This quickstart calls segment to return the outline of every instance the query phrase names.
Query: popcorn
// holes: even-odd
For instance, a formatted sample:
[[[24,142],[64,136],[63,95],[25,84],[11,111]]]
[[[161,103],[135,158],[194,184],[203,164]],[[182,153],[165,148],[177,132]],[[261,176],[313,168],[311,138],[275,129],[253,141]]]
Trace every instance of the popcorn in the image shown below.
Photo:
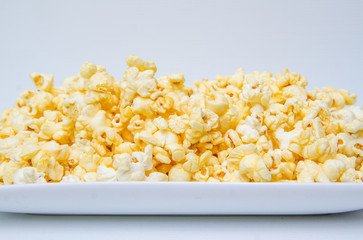
[[[168,123],[171,130],[173,132],[177,134],[181,134],[185,132],[187,128],[189,121],[188,115],[185,114],[180,116],[175,115],[171,115],[169,118]]]
[[[297,177],[297,181],[300,182],[329,182],[329,179],[324,172],[320,165],[319,165],[315,162],[310,160],[307,160],[303,161],[299,161],[299,162],[296,168]]]
[[[235,130],[231,129],[227,131],[225,135],[225,142],[229,145],[231,146],[233,144],[234,146],[238,146],[242,144],[242,142],[238,134]]]
[[[178,136],[170,131],[164,130],[159,130],[153,134],[153,136],[158,143],[158,145],[160,145],[163,147],[170,144],[174,144],[178,143]]]
[[[140,141],[140,142],[144,142],[145,144],[149,144],[159,146],[159,147],[163,146],[163,143],[159,142],[152,134],[147,131],[141,131],[140,133],[136,133],[134,139],[136,144],[137,143]]]
[[[77,176],[73,175],[69,174],[71,175],[64,176],[60,182],[63,183],[72,183],[81,182],[81,181]]]
[[[245,120],[247,121],[243,124],[239,124],[236,129],[236,130],[242,137],[242,141],[246,143],[255,142],[259,139],[259,133],[256,127],[251,118]]]
[[[154,79],[150,78],[151,79],[145,79],[138,83],[136,92],[142,97],[146,97],[150,96],[153,91],[156,87],[156,83]]]
[[[359,182],[361,179],[361,177],[359,173],[354,170],[356,169],[350,168],[348,169],[344,172],[340,178],[340,182]]]
[[[53,75],[49,75],[38,73],[34,73],[30,74],[30,76],[31,80],[32,79],[35,86],[36,86],[37,90],[50,92],[51,91],[53,87],[54,77]]]
[[[309,145],[306,145],[304,149],[302,154],[305,159],[319,160],[319,158],[326,154],[330,151],[330,144],[327,138],[321,138]]]
[[[232,150],[229,154],[227,161],[231,163],[239,163],[244,156],[255,153],[256,151],[256,145],[252,144],[243,144],[233,149]]]
[[[154,114],[150,106],[154,103],[151,99],[136,97],[133,101],[131,108],[133,112],[134,113],[142,115],[146,117],[153,117]]]
[[[174,101],[171,97],[165,96],[167,97],[158,97],[154,103],[152,104],[151,108],[155,113],[159,114],[163,114],[167,111],[170,110],[173,105]]]
[[[229,107],[229,103],[227,97],[222,93],[216,92],[212,92],[210,96],[207,98],[206,105],[207,109],[208,109],[221,116],[227,111]]]
[[[136,159],[137,161],[143,165],[145,170],[151,170],[153,166],[152,159],[153,149],[151,145],[147,145],[145,148],[144,152],[134,152],[132,153],[132,157]]]
[[[189,124],[193,130],[200,132],[207,132],[217,127],[218,127],[218,115],[208,109],[204,110],[201,108],[194,108],[191,113],[190,118]]]
[[[168,176],[166,174],[158,172],[152,172],[154,173],[150,173],[150,174],[146,179],[146,181],[153,182],[168,181]]]
[[[171,163],[171,161],[169,153],[162,148],[160,147],[154,147],[154,154],[155,160],[159,161],[160,163],[169,164]]]
[[[140,71],[151,70],[154,72],[156,72],[157,69],[156,68],[155,63],[151,62],[153,61],[145,61],[143,60],[139,57],[134,55],[130,55],[130,56],[126,58],[126,62],[129,67],[137,67]]]
[[[96,65],[92,63],[87,62],[81,66],[80,72],[80,76],[87,79],[89,78],[97,72],[97,67]]]
[[[153,121],[153,122],[158,129],[160,130],[164,130],[168,129],[168,121],[165,119],[161,117],[157,117],[159,118],[155,118]]]
[[[112,168],[108,168],[104,166],[99,166],[97,169],[97,176],[96,180],[99,182],[111,182],[116,181],[116,171]]]
[[[350,166],[347,166],[344,161],[333,159],[331,159],[324,162],[323,167],[324,172],[329,179],[330,181],[334,182],[338,180],[341,176],[345,170],[349,169]]]
[[[189,171],[184,170],[183,166],[180,164],[176,164],[178,165],[173,166],[170,170],[168,174],[169,176],[169,181],[190,181],[191,179],[191,173],[187,172]]]
[[[192,86],[185,84],[186,80],[182,73],[173,73],[156,78],[155,74],[157,70],[155,63],[130,54],[126,61],[128,66],[121,82],[108,74],[103,66],[87,62],[81,66],[78,75],[64,79],[62,88],[54,86],[54,75],[32,73],[30,77],[34,83],[36,91],[27,90],[22,92],[16,100],[14,108],[5,110],[0,121],[0,185],[27,183],[63,182],[153,181],[246,182],[363,182],[363,106],[345,106],[355,104],[356,95],[329,87],[308,91],[306,78],[285,68],[281,74],[253,72],[247,75],[241,67],[233,75],[225,76],[218,75],[215,80],[199,80]]]
[[[170,144],[166,143],[165,148],[166,149],[169,151],[173,161],[178,162],[182,162],[185,158],[185,152],[183,146],[180,144],[175,143],[171,142]]]
[[[96,182],[97,180],[97,173],[93,172],[87,172],[89,173],[85,173],[82,177],[83,181],[88,182]]]
[[[289,132],[285,132],[282,128],[280,128],[275,131],[275,136],[278,140],[279,142],[279,148],[283,150],[284,149],[289,149],[292,141],[295,142],[299,142],[297,141],[296,141],[301,134],[302,130],[301,128],[296,128],[293,130]]]
[[[144,181],[145,179],[145,169],[142,163],[137,162],[133,162],[133,157],[130,155],[126,153],[120,155],[116,155],[113,163],[113,167],[117,168],[116,177],[117,181]]]
[[[181,82],[181,84],[185,82],[184,74],[180,73],[176,74],[168,74],[167,78],[168,78],[171,83],[176,84],[180,84]]]
[[[36,169],[33,167],[25,167],[16,171],[13,181],[14,184],[20,184],[39,183],[46,183],[46,181],[44,178],[44,173],[38,173]]]
[[[202,166],[203,163],[200,162],[200,158],[194,153],[189,153],[186,155],[186,159],[187,161],[183,164],[183,168],[188,171],[193,173],[199,171],[199,170]]]
[[[260,103],[263,105],[267,105],[272,95],[272,92],[269,86],[264,86],[264,83],[262,79],[256,74],[258,76],[249,76],[245,79],[243,87],[242,86],[241,98],[245,101],[249,103]]]
[[[271,174],[267,166],[267,164],[265,160],[255,153],[244,156],[240,162],[239,169],[241,175],[253,180],[256,182],[267,182],[271,181]]]

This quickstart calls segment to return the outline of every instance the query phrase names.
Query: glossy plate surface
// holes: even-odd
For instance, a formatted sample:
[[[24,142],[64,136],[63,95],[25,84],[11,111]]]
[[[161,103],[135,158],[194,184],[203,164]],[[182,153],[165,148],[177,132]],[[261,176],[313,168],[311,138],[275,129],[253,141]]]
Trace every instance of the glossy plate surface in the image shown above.
[[[302,214],[317,214],[338,213],[363,209],[363,184],[359,183],[215,183],[139,182],[111,182],[109,183],[58,183],[0,186],[0,212],[43,214],[77,214],[128,215],[186,215],[269,215]]]

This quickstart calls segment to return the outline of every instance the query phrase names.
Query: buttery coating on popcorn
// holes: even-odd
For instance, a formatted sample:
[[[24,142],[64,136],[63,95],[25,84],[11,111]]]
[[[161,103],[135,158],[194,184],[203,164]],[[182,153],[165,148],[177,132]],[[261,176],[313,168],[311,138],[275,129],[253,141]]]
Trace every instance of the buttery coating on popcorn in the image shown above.
[[[87,62],[81,66],[80,74],[65,79],[62,87],[53,86],[53,75],[34,73],[30,75],[37,90],[26,90],[18,97],[14,108],[4,110],[0,124],[0,184],[14,184],[58,182],[153,181],[250,182],[363,182],[363,108],[358,106],[345,107],[355,103],[356,96],[345,90],[335,90],[332,86],[310,91],[305,90],[308,81],[302,76],[284,69],[282,74],[260,73],[245,74],[243,69],[239,69],[231,76],[217,76],[215,80],[201,80],[190,86],[185,84],[183,73],[169,74],[156,79],[155,74],[157,69],[154,62],[131,55],[126,60],[128,67],[125,72],[123,81],[116,81],[103,66]]]

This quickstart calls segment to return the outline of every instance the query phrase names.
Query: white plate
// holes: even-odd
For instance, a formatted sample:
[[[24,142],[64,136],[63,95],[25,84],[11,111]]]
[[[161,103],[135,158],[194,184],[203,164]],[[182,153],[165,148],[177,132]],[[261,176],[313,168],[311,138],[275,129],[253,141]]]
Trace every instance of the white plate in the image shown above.
[[[217,183],[135,182],[112,182],[110,183],[60,183],[0,186],[0,211],[5,212],[41,214],[103,214],[107,215],[126,214],[144,215],[149,214],[160,214],[164,215],[179,214],[217,215],[258,214],[268,215],[275,214],[317,214],[338,213],[363,209],[363,184],[355,183]]]

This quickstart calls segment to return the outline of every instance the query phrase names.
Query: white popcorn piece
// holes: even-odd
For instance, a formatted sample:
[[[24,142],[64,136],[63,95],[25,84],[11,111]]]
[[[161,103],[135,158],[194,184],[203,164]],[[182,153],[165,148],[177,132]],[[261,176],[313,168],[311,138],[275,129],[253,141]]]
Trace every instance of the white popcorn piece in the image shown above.
[[[97,169],[97,182],[111,182],[116,181],[116,171],[112,168],[108,168],[105,166],[98,166]]]
[[[146,181],[151,182],[161,182],[161,181],[163,182],[168,181],[168,176],[165,174],[158,172],[152,172],[154,173],[150,173],[148,177],[147,176]]]
[[[25,167],[16,171],[15,175],[13,180],[14,184],[21,184],[40,183],[44,183],[48,182],[44,179],[44,173],[38,173],[36,169],[33,167]]]
[[[81,181],[78,176],[73,175],[69,174],[71,175],[64,176],[60,182],[63,183],[72,183],[81,182]]]
[[[264,127],[260,127],[259,125],[260,123],[255,119],[250,116],[249,116],[245,119],[244,124],[239,124],[236,129],[236,130],[241,136],[242,141],[246,143],[256,142],[258,140],[260,136],[260,131],[261,133],[266,130],[265,129]]]
[[[133,152],[132,155],[133,158],[137,159],[137,161],[143,165],[145,170],[151,170],[153,166],[152,159],[153,153],[153,149],[151,145],[147,145],[144,152]]]
[[[171,144],[178,143],[178,136],[175,134],[169,131],[165,130],[159,130],[153,134],[153,136],[160,145],[163,146]]]
[[[289,132],[285,132],[282,128],[280,128],[275,131],[275,136],[279,141],[279,148],[283,150],[284,149],[289,149],[292,141],[296,141],[301,134],[302,133],[302,129],[296,128],[293,130]]]
[[[89,172],[85,173],[82,177],[82,179],[86,182],[96,182],[97,180],[97,173],[95,172]]]
[[[133,162],[132,161],[132,156],[126,153],[124,153],[116,158],[114,161],[113,165],[117,167],[117,171],[116,175],[117,181],[144,181],[145,179],[145,170],[143,164],[138,162],[137,163]],[[115,162],[116,159],[116,164]]]

